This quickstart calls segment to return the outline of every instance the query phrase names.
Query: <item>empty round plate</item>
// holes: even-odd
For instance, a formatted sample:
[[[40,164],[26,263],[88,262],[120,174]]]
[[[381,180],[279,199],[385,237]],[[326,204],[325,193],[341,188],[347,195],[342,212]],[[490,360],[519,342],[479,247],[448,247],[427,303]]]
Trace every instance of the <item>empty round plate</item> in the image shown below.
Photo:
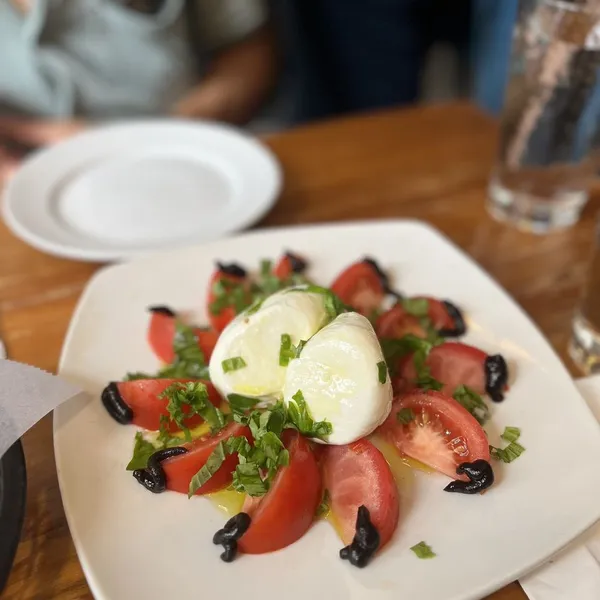
[[[211,240],[244,228],[259,220],[273,206],[281,186],[281,170],[274,155],[257,140],[229,127],[213,123],[169,120],[116,125],[94,129],[35,154],[17,173],[6,188],[3,206],[4,219],[13,232],[27,243],[45,252],[79,260],[101,261],[125,259],[159,249]]]

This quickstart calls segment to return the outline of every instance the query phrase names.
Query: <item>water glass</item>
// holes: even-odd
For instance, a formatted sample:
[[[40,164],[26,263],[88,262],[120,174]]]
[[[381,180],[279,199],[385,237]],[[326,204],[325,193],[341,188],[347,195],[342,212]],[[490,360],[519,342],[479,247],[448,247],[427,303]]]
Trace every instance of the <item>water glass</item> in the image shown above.
[[[514,32],[509,77],[502,116],[499,157],[490,182],[487,208],[494,217],[533,232],[542,233],[575,224],[588,198],[588,188],[600,168],[600,2],[596,0],[579,1],[521,0]]]

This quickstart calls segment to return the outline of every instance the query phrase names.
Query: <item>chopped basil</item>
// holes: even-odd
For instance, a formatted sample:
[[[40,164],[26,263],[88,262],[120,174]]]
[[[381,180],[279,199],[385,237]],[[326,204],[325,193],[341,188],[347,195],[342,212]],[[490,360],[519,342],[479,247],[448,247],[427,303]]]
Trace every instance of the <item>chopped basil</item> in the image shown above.
[[[123,380],[124,381],[133,381],[138,380],[151,379],[155,378],[155,376],[151,374],[140,372],[129,372],[131,373],[127,373]]]
[[[220,278],[212,284],[212,291],[214,298],[209,307],[209,311],[214,315],[220,314],[224,309],[229,307],[233,308],[237,315],[241,312],[249,305],[250,297],[243,282],[234,281],[224,278]]]
[[[422,389],[439,391],[444,387],[443,384],[431,376],[430,368],[426,363],[429,351],[425,352],[422,348],[413,353],[413,361],[417,376],[415,383],[416,386]]]
[[[233,357],[222,361],[222,368],[224,373],[227,373],[241,369],[247,366],[247,364],[241,356],[236,356],[238,357]]]
[[[467,410],[476,418],[479,423],[483,425],[490,418],[490,412],[487,405],[481,396],[466,386],[460,385],[454,392],[453,397]]]
[[[146,468],[148,460],[152,454],[154,454],[157,450],[154,444],[144,439],[142,432],[137,432],[135,438],[135,443],[132,457],[125,470],[133,470]]]
[[[505,431],[501,434],[501,438],[508,442],[517,442],[520,437],[521,433],[520,428],[514,427],[505,427]]]
[[[190,482],[188,492],[188,497],[193,496],[197,490],[209,480],[220,468],[227,457],[227,453],[224,442],[220,441],[200,470],[193,476]]]
[[[415,545],[410,548],[419,559],[430,559],[436,557],[436,555],[431,548],[426,542],[422,541]]]
[[[308,437],[324,439],[333,432],[332,424],[326,421],[315,422],[310,414],[309,410],[301,390],[298,390],[293,396],[288,405],[288,418],[290,425],[297,429],[302,434]]]
[[[388,373],[387,372],[387,367],[385,361],[381,361],[377,363],[378,375],[378,379],[379,383],[383,384],[386,382]]]
[[[227,397],[228,402],[233,413],[243,415],[249,410],[255,407],[259,400],[258,398],[254,398],[237,394],[229,394]]]
[[[245,314],[248,316],[255,314],[261,307],[264,301],[264,299],[260,298],[253,302],[251,306],[250,306],[246,309]]]
[[[290,360],[295,357],[295,348],[292,342],[290,334],[281,334],[281,340],[279,356],[279,365],[283,367],[288,366]]]
[[[232,487],[239,492],[244,492],[251,496],[260,496],[265,494],[268,490],[268,485],[266,481],[261,478],[258,464],[254,463],[239,463],[233,474]]]
[[[187,441],[191,441],[191,433],[183,421],[196,414],[202,417],[210,426],[213,433],[222,429],[226,423],[225,415],[210,402],[206,385],[201,382],[192,382],[188,383],[175,383],[169,386],[158,398],[167,400],[167,409],[170,419],[184,432]],[[184,406],[189,408],[184,412]]]
[[[318,518],[320,517],[324,517],[328,515],[330,511],[330,496],[329,491],[325,488],[321,502],[317,508],[315,516]]]
[[[396,417],[397,421],[405,426],[415,419],[414,411],[410,408],[402,408],[397,412]]]
[[[401,301],[401,303],[406,312],[414,316],[419,317],[425,317],[428,315],[429,307],[429,301],[425,298],[406,298]]]
[[[327,319],[324,325],[325,325],[334,320],[338,316],[343,313],[353,309],[342,302],[335,293],[328,289],[323,287],[310,284],[304,287],[298,289],[295,291],[303,291],[309,293],[321,294],[323,297],[325,310],[327,314]]]
[[[387,339],[385,338],[380,340],[381,347],[390,373],[395,373],[399,360],[404,357],[412,353],[419,352],[427,356],[430,351],[435,344],[428,340],[420,338],[412,334],[408,334],[398,339]]]

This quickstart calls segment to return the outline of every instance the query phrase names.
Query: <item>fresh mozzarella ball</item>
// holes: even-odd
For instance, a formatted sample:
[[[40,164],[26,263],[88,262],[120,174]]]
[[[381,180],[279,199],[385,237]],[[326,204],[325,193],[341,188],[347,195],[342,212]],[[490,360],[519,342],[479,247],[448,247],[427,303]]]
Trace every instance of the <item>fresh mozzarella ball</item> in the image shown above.
[[[384,360],[381,348],[372,326],[368,319],[357,313],[343,313],[312,337],[304,347],[299,357],[289,363],[283,390],[284,401],[288,404],[300,389],[314,421],[328,420],[332,425],[332,432],[326,443],[339,445],[353,442],[369,434],[385,420],[391,409],[392,389],[387,370],[385,383],[380,383],[378,364]]]
[[[297,345],[302,340],[308,340],[323,324],[327,318],[323,295],[318,293],[309,293],[297,288],[290,288],[268,297],[254,314],[241,313],[226,327],[219,338],[210,360],[209,369],[211,381],[223,396],[234,393],[255,397],[281,398],[286,368],[279,365],[279,359],[282,334],[290,334],[293,345]],[[246,363],[245,367],[225,373],[222,365],[223,361],[240,356]]]

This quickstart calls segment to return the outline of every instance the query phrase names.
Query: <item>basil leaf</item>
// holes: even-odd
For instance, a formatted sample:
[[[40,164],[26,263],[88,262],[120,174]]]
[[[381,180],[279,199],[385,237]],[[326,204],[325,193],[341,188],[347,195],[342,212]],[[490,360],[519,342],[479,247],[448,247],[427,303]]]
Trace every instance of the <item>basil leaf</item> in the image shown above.
[[[215,448],[202,467],[192,478],[189,485],[188,494],[188,498],[192,497],[198,489],[208,481],[220,468],[227,457],[227,453],[224,442],[220,441]]]
[[[427,317],[429,309],[429,301],[425,298],[406,298],[401,301],[402,305],[406,312],[414,316],[419,317]]]
[[[260,496],[265,494],[268,490],[268,484],[261,478],[258,465],[255,463],[242,463],[237,465],[236,469],[233,474],[232,486],[235,490],[246,493],[251,496]]]
[[[489,408],[481,396],[466,386],[462,385],[454,390],[453,398],[457,400],[460,404],[476,418],[478,422],[482,425],[489,419],[490,415]],[[514,440],[506,440],[510,442]]]
[[[517,459],[526,449],[522,445],[517,442],[512,442],[505,448],[497,448],[490,445],[490,453],[491,457],[497,460],[501,461],[505,463],[510,463]]]
[[[209,311],[214,315],[219,315],[225,308],[232,307],[237,315],[244,310],[250,302],[250,296],[247,292],[244,282],[232,281],[223,277],[213,283],[212,290],[214,299],[209,306]]]
[[[397,421],[403,425],[407,425],[416,418],[414,412],[411,408],[402,408],[397,412],[396,417]]]
[[[505,431],[501,434],[501,438],[509,442],[517,442],[520,437],[521,433],[520,428],[514,427],[505,427]]]
[[[224,373],[227,373],[241,369],[247,366],[247,364],[241,356],[236,356],[238,357],[233,357],[222,361],[222,368]]]
[[[173,349],[175,358],[172,364],[165,367],[159,371],[158,378],[186,379],[208,379],[208,369],[203,352],[200,348],[198,338],[194,327],[186,325],[176,320],[176,329],[173,344]]]
[[[296,357],[296,349],[292,342],[291,336],[285,333],[281,335],[281,339],[279,357],[279,365],[283,367],[288,366],[290,360]]]
[[[422,541],[415,545],[410,548],[419,559],[430,559],[436,557],[436,555],[431,548],[426,542]]]
[[[155,377],[153,375],[141,372],[129,372],[131,373],[127,373],[123,380],[124,381],[130,381],[150,379],[154,379]]]
[[[422,389],[439,391],[444,387],[443,384],[431,376],[430,368],[426,363],[429,351],[429,350],[426,351],[422,348],[414,352],[413,357],[413,361],[417,376],[415,383],[416,386]]]
[[[322,501],[317,508],[315,516],[318,518],[324,518],[329,514],[330,510],[330,496],[329,492],[326,488],[323,493]]]
[[[429,341],[418,337],[412,334],[408,334],[398,339],[384,338],[380,340],[382,351],[390,373],[395,373],[400,359],[408,355],[417,351],[422,351],[426,356],[433,346]]]
[[[377,363],[378,375],[378,379],[379,383],[384,384],[386,383],[388,373],[385,361],[381,361]]]
[[[298,390],[289,403],[287,408],[289,425],[297,429],[304,436],[323,439],[332,433],[332,424],[326,421],[315,422],[310,414],[309,410],[301,390]]]
[[[228,402],[233,413],[236,414],[243,415],[249,410],[255,407],[259,400],[258,398],[254,398],[238,394],[229,394],[227,397]]]
[[[137,432],[135,438],[135,443],[132,457],[125,470],[131,471],[139,469],[143,469],[147,467],[147,462],[151,455],[155,453],[157,449],[154,444],[144,439],[142,432]]]
[[[324,304],[324,308],[327,314],[327,319],[324,325],[334,320],[336,317],[345,312],[352,311],[353,309],[342,302],[338,296],[328,289],[320,286],[310,284],[302,288],[298,288],[296,291],[303,291],[307,293],[314,293],[323,295]]]
[[[170,418],[186,435],[186,440],[191,441],[190,432],[183,420],[197,414],[209,424],[213,433],[222,429],[226,423],[225,415],[210,402],[206,385],[201,382],[190,382],[188,383],[175,383],[169,386],[158,398],[168,400],[166,407]],[[188,410],[184,411],[186,405]]]

